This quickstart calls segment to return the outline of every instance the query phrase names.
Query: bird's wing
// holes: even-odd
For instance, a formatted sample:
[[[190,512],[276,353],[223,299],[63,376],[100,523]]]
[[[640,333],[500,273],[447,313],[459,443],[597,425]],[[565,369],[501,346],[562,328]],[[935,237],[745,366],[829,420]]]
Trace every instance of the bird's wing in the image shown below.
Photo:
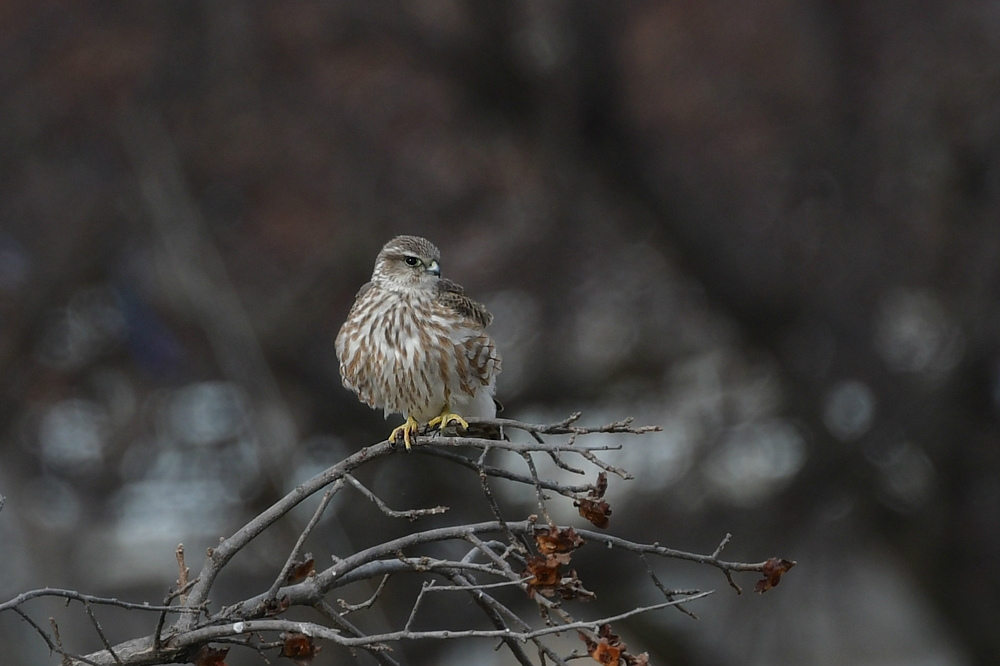
[[[484,329],[491,323],[493,318],[483,305],[466,296],[462,287],[448,279],[440,279],[438,283],[437,301],[443,306],[449,310],[472,323],[477,324],[479,329]]]
[[[462,331],[453,341],[463,350],[468,361],[468,367],[473,376],[463,378],[463,390],[471,395],[476,394],[475,383],[487,387],[492,395],[495,380],[501,369],[501,357],[494,342],[484,329],[492,322],[492,316],[483,305],[467,297],[461,287],[450,280],[443,279],[438,282],[437,303],[452,316],[457,316],[458,324],[457,331]]]

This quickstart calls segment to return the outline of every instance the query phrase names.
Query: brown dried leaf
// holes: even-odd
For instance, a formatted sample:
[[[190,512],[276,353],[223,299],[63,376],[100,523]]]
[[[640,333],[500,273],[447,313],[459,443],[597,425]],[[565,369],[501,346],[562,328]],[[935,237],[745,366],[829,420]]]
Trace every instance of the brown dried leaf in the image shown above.
[[[588,493],[588,497],[595,499],[602,499],[606,492],[608,487],[608,478],[606,472],[603,471],[599,472],[597,481],[595,485],[595,489]]]
[[[533,597],[536,591],[546,596],[552,596],[561,579],[560,568],[561,564],[555,556],[547,556],[539,555],[531,558],[527,561],[525,570],[522,575],[531,575],[532,579],[527,582],[528,593],[529,597]]]
[[[612,511],[608,503],[605,500],[581,498],[574,501],[574,506],[578,507],[579,514],[586,519],[599,528],[606,529],[610,523],[609,517]]]
[[[783,574],[793,567],[797,563],[793,561],[778,558],[770,558],[765,562],[761,573],[765,576],[755,584],[755,592],[759,593],[763,593],[779,584]]]
[[[598,634],[599,640],[595,641],[582,633],[578,634],[586,644],[588,655],[601,664],[617,666],[626,648],[618,636],[612,633],[609,624],[604,624],[599,629]]]
[[[198,652],[193,662],[197,666],[226,666],[225,659],[230,648],[213,648],[209,645],[205,645]]]
[[[608,643],[607,639],[602,639],[596,645],[594,650],[589,654],[593,659],[599,663],[603,664],[616,666],[618,665],[621,652],[621,649]]]
[[[535,534],[536,542],[539,551],[544,554],[567,553],[585,544],[584,539],[575,533],[572,527],[562,529],[552,526],[536,528]],[[564,564],[569,562],[568,556]]]
[[[316,646],[312,637],[301,633],[290,632],[283,635],[282,656],[290,659],[298,666],[306,666],[311,663],[313,659],[321,650],[320,646]]]
[[[598,635],[599,640],[595,641],[584,634],[579,632],[580,638],[586,643],[588,655],[601,664],[619,666],[623,664],[627,666],[649,666],[648,652],[637,655],[628,654],[626,646],[619,636],[613,633],[609,624],[604,624],[599,628]]]
[[[304,580],[310,575],[315,573],[314,560],[310,553],[306,553],[304,561],[294,561],[292,566],[286,576],[285,583],[288,585],[296,584]]]

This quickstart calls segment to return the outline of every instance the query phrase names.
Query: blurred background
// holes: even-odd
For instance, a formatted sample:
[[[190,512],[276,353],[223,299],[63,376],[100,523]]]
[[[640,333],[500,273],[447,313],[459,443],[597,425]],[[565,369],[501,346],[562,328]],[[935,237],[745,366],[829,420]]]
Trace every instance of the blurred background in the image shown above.
[[[664,432],[630,440],[608,459],[637,473],[635,482],[611,479],[612,533],[707,554],[731,531],[728,558],[755,562],[776,555],[800,562],[773,592],[734,594],[719,573],[684,563],[650,562],[667,587],[718,590],[692,607],[700,620],[663,610],[615,626],[634,652],[650,651],[652,664],[958,666],[994,663],[1000,647],[1000,105],[1000,6],[995,2],[764,0],[748,5],[711,1],[433,0],[82,2],[7,0],[0,7],[0,489],[0,601],[44,585],[158,604],[177,576],[173,549],[182,541],[195,572],[206,548],[309,476],[383,436],[393,426],[340,385],[332,341],[381,244],[398,233],[424,234],[443,250],[443,271],[491,309],[504,362],[498,393],[509,417],[548,422],[582,409],[587,425],[631,416]],[[396,509],[452,504],[440,524],[489,519],[475,476],[415,454],[379,462],[358,477]],[[384,517],[359,494],[343,491],[308,545],[318,565],[414,527]],[[599,601],[570,611],[586,618],[658,601],[641,561],[582,550],[574,564]],[[234,561],[212,596],[216,608],[267,588],[315,505],[310,504],[260,537]],[[402,664],[510,664],[510,655],[482,642],[397,645]],[[102,647],[80,606],[38,601],[24,607],[40,625],[55,615],[68,650],[85,653]],[[9,666],[59,662],[24,620],[0,614],[0,645]],[[418,582],[387,585],[382,608],[356,620],[373,631],[405,622]],[[112,642],[151,633],[157,618],[96,608]],[[530,493],[497,483],[512,520],[535,510]],[[465,597],[440,597],[433,606],[442,623],[472,613]],[[554,518],[582,525],[568,501],[553,500]],[[328,645],[315,664],[343,663],[350,655]],[[262,664],[256,653],[233,651],[229,664]],[[372,592],[360,587],[334,593],[358,604]],[[583,648],[570,636],[559,649]]]

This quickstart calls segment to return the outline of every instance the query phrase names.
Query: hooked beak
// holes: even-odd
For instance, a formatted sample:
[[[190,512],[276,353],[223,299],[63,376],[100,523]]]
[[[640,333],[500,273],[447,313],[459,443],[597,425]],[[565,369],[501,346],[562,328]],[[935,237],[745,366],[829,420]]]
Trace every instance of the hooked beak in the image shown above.
[[[426,272],[434,275],[439,277],[441,273],[440,266],[436,260],[432,260],[426,269]]]

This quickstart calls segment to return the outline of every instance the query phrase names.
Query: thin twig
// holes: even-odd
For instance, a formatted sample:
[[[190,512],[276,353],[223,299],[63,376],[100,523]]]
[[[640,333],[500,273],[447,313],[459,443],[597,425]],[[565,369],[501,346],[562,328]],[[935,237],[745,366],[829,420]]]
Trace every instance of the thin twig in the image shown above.
[[[57,651],[57,648],[47,633],[37,624],[23,611],[19,607],[14,607],[12,610],[31,626],[40,635],[51,651]]]
[[[573,467],[564,461],[561,456],[554,452],[548,450],[548,454],[554,463],[560,468],[571,473],[579,475],[584,475],[586,474],[585,470]]]
[[[357,638],[364,636],[362,632],[326,601],[321,601],[314,606],[317,610],[334,624],[336,628],[346,635]],[[389,647],[385,644],[376,643],[368,646],[362,646],[381,666],[401,666],[388,652]]]
[[[321,518],[333,496],[343,487],[343,479],[339,479],[327,489],[308,523],[300,534],[278,576],[272,584],[267,593],[267,599],[273,600],[281,586],[287,581],[288,575],[293,567],[305,541]]]
[[[635,477],[626,470],[610,464],[601,460],[593,454],[593,448],[580,448],[578,451],[580,455],[596,466],[604,470],[615,474],[625,480],[631,480]]]
[[[145,603],[126,602],[113,598],[108,598],[85,594],[70,590],[54,588],[42,588],[22,593],[6,602],[0,604],[0,612],[13,609],[31,599],[42,597],[57,597],[100,605],[110,605],[129,610],[158,611],[164,611],[176,613],[197,613],[201,609],[152,605]]]
[[[488,504],[494,516],[497,520],[511,544],[519,544],[519,541],[508,527],[506,522],[501,513],[499,506],[494,497],[491,490],[485,470],[485,460],[491,449],[485,446],[477,462],[480,484]]]
[[[644,553],[639,553],[639,557],[645,565],[647,573],[654,584],[668,600],[674,600],[675,596],[679,594],[689,595],[698,593],[698,590],[675,591],[666,589],[655,573],[652,569]],[[697,615],[678,603],[675,607],[681,612],[696,620],[699,619]]]
[[[719,556],[729,542],[732,536],[730,533],[727,533],[713,553],[711,557],[717,560]],[[742,594],[742,589],[733,579],[731,570],[723,569],[725,575],[729,584],[738,594]]]
[[[63,647],[58,625],[53,617],[49,617],[49,621],[53,631],[54,640],[57,647],[58,653],[62,655],[62,662],[64,666],[71,666],[69,655],[65,651]]]
[[[115,663],[121,665],[123,663],[109,642],[101,626],[93,612],[89,603],[84,602],[84,608],[105,648],[115,661]]]
[[[192,586],[198,582],[197,578],[189,580],[186,585],[180,587],[176,590],[169,590],[167,596],[164,600],[164,605],[168,607],[173,599],[183,596]],[[192,610],[190,609],[184,609],[171,607],[167,610],[183,611]]]
[[[429,581],[424,581],[421,587],[421,589],[412,607],[408,618],[404,626],[403,632],[409,632],[413,621],[414,621],[416,614],[425,594],[429,588],[432,588],[435,584],[433,580]]]
[[[536,493],[536,497],[540,514],[548,525],[552,525],[553,522],[548,513],[545,503],[546,498],[540,486],[538,473],[530,453],[523,453],[522,455],[528,467],[534,488]]]
[[[569,443],[545,443],[541,445],[535,443],[504,441],[462,436],[436,436],[419,436],[413,439],[414,445],[436,445],[453,448],[463,448],[468,447],[480,449],[486,446],[502,450],[506,450],[517,453],[536,451],[573,452],[578,453],[600,451],[618,451],[624,447],[619,444],[598,444],[576,445]]]
[[[476,584],[472,583],[448,586],[435,585],[427,590],[429,592],[455,591],[461,591],[466,592],[471,591],[516,586],[531,580],[531,575],[517,580],[510,580],[496,583]]]
[[[432,447],[419,447],[412,449],[413,453],[441,458],[468,468],[479,472],[479,467],[476,461],[466,456],[444,449]],[[553,491],[568,497],[572,497],[576,494],[589,491],[592,487],[588,484],[563,484],[550,479],[540,479],[539,484],[546,490]],[[529,477],[501,468],[488,465],[484,465],[482,469],[488,476],[505,479],[529,485],[533,482]],[[564,469],[576,473],[576,469],[565,465]],[[556,455],[552,451],[546,451],[551,455]]]
[[[496,629],[509,630],[505,617],[510,619],[524,630],[530,629],[519,616],[493,597],[483,592],[481,587],[474,585],[472,581],[459,573],[449,577],[455,585],[446,587],[466,590],[483,611]],[[518,641],[505,635],[501,640],[508,648],[516,660],[523,666],[534,666]],[[546,648],[538,638],[532,640],[542,654]]]
[[[350,474],[345,474],[343,478],[376,505],[385,514],[390,517],[399,518],[406,518],[412,521],[417,520],[420,516],[440,514],[446,512],[449,508],[445,506],[440,506],[424,509],[414,509],[398,511],[390,508],[378,497]]]
[[[386,573],[382,578],[377,588],[371,597],[367,600],[358,604],[350,604],[343,599],[338,599],[338,602],[345,611],[340,615],[342,616],[352,612],[370,607],[377,599],[380,595],[386,584],[391,574]]]
[[[343,587],[360,581],[369,580],[389,574],[420,572],[467,571],[492,575],[503,575],[488,565],[466,562],[457,562],[449,560],[433,560],[425,557],[417,558],[407,558],[403,557],[390,560],[377,560],[357,567],[336,580],[330,589]],[[293,594],[296,593],[289,587],[286,592]]]
[[[582,412],[575,412],[567,418],[552,424],[530,424],[510,419],[498,418],[483,418],[471,417],[465,420],[470,424],[476,424],[502,426],[507,428],[520,430],[531,433],[555,435],[570,434],[584,435],[600,433],[619,434],[643,434],[662,431],[662,427],[656,425],[632,427],[633,418],[629,417],[615,422],[594,427],[582,427],[573,425],[582,417]]]
[[[190,570],[185,564],[184,553],[184,545],[180,542],[175,551],[175,555],[178,566],[179,574],[177,582],[178,590],[187,590]],[[181,606],[186,605],[186,593],[182,592],[179,595],[179,602]]]

